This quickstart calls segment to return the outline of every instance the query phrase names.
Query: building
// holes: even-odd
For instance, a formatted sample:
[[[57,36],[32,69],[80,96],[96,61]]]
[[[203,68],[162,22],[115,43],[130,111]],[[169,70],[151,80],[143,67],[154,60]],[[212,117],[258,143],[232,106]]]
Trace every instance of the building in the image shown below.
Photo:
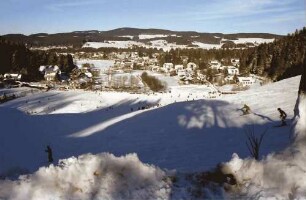
[[[169,72],[174,70],[174,66],[173,63],[164,63],[162,69],[165,73],[169,73]]]
[[[52,65],[48,66],[41,66],[40,65],[39,70],[43,75],[44,73],[44,77],[46,81],[52,81],[56,80],[56,78],[58,74],[59,72],[60,74],[60,70],[58,66],[57,65],[51,66]]]
[[[17,73],[7,73],[5,74],[4,74],[3,78],[5,79],[3,80],[7,80],[20,81],[22,76],[22,75]]]
[[[219,70],[221,66],[221,63],[219,61],[215,60],[212,60],[209,62],[210,68]]]
[[[228,75],[239,75],[239,69],[233,66],[227,66],[227,69]]]
[[[193,71],[197,69],[197,65],[195,63],[191,62],[190,61],[187,65],[187,69],[189,69]]]
[[[184,66],[182,65],[175,65],[174,70],[175,68],[175,70],[178,75],[178,71],[185,69],[184,68]]]
[[[239,67],[240,61],[239,59],[235,58],[233,59],[231,59],[231,63],[234,67],[235,66]]]
[[[238,81],[240,85],[241,84],[243,86],[249,86],[253,85],[256,81],[256,79],[252,77],[238,77]]]

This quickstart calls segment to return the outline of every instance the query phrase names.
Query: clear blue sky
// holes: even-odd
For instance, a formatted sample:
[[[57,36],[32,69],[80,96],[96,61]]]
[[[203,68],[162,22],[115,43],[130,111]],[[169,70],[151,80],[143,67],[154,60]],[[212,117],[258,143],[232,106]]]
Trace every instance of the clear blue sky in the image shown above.
[[[306,25],[306,11],[305,0],[2,0],[0,10],[0,34],[15,33],[29,34],[43,32],[51,33],[62,32],[67,32],[79,30],[108,30],[123,27],[150,28],[158,28],[182,31],[215,32],[229,33],[246,32],[261,32],[283,34],[290,33]]]

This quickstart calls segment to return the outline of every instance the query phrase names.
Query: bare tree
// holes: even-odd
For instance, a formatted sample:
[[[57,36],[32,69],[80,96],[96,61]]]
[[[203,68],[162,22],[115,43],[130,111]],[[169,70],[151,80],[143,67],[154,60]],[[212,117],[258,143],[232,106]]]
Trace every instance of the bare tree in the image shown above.
[[[298,107],[300,102],[301,98],[306,95],[306,54],[305,52],[303,64],[302,74],[300,82],[298,94],[298,98],[295,105],[294,112],[294,118],[299,117],[300,115]]]

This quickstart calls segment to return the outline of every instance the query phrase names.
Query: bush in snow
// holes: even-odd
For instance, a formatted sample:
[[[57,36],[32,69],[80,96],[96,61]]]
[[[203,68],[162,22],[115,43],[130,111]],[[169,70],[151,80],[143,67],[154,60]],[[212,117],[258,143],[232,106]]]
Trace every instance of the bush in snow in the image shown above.
[[[260,136],[261,137],[256,137],[254,127],[250,128],[247,128],[245,131],[247,138],[246,144],[250,153],[251,153],[252,157],[256,159],[257,160],[259,160],[259,154],[261,145],[263,138],[266,133],[267,130],[264,131]]]
[[[142,73],[141,77],[144,83],[145,82],[151,90],[155,92],[162,91],[166,89],[165,87],[166,86],[162,84],[160,80],[159,80],[153,76],[149,76],[146,72]]]

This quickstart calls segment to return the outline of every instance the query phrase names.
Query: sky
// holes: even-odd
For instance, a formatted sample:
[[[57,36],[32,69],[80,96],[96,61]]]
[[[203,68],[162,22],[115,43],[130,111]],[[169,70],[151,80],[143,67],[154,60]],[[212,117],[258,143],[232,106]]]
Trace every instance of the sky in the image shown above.
[[[189,31],[208,32],[213,33],[218,32],[222,33],[257,32],[272,33],[285,35],[306,26],[306,0],[2,0],[0,10],[0,35],[11,33],[21,33],[26,35],[43,32],[48,33],[66,32],[88,30],[97,30],[104,31],[123,27],[146,28],[158,28],[179,31]]]

